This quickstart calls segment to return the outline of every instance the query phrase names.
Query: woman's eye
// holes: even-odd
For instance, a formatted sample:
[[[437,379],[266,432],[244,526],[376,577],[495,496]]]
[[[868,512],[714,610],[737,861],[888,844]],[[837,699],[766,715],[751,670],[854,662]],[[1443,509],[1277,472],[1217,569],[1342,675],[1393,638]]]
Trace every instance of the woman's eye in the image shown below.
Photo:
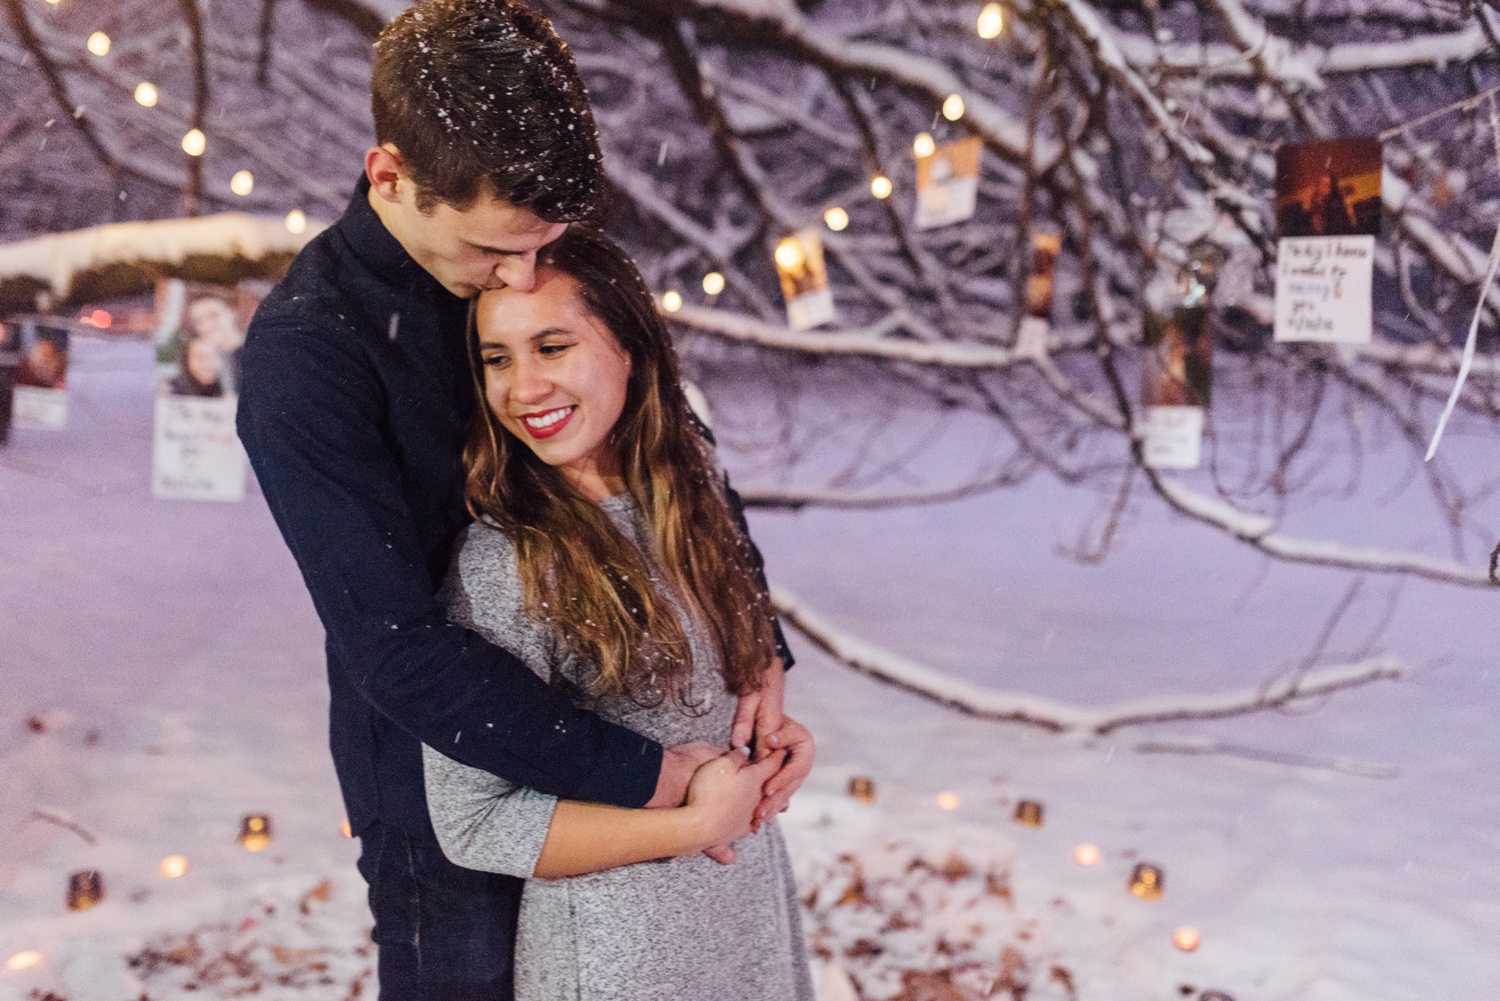
[[[485,367],[492,368],[499,368],[509,364],[509,357],[496,355],[488,357],[484,361]]]
[[[565,344],[548,344],[540,347],[539,352],[545,356],[554,356],[562,353],[571,345]]]

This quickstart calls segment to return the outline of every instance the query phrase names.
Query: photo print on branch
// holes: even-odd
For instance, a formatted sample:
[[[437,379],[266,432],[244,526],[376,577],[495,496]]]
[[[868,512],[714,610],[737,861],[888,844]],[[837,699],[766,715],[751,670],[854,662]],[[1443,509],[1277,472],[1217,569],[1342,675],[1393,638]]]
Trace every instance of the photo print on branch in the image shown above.
[[[1047,340],[1050,330],[1055,285],[1056,261],[1061,249],[1061,236],[1054,232],[1035,232],[1031,235],[1032,261],[1025,288],[1024,312],[1018,330],[1016,348],[1017,352],[1028,357],[1041,358],[1047,354]]]
[[[0,323],[0,445],[6,444],[9,440],[13,409],[15,373],[19,363],[19,327],[7,321]]]
[[[69,327],[61,320],[44,317],[26,317],[7,322],[7,341],[13,344],[17,357],[13,378],[12,426],[18,429],[59,430],[66,427],[68,410],[67,381],[69,346]]]
[[[1144,462],[1151,469],[1195,469],[1201,463],[1201,444],[1205,412],[1211,399],[1213,353],[1211,315],[1206,304],[1178,308],[1168,313],[1147,312],[1145,320],[1145,352],[1143,360],[1142,405],[1145,413]]]
[[[1380,230],[1382,207],[1382,147],[1379,138],[1369,137],[1285,145],[1276,151],[1275,203],[1279,237],[1377,236]]]
[[[245,496],[247,460],[235,430],[240,357],[248,322],[266,289],[264,283],[243,282],[237,286],[219,286],[172,279],[158,282],[156,298],[157,393],[153,455],[152,490],[157,499],[239,501]]]
[[[265,291],[245,282],[237,286],[220,286],[168,278],[156,284],[156,338],[159,392],[164,395],[212,398],[237,397],[241,350],[249,320]]]
[[[918,229],[932,229],[968,220],[975,214],[983,146],[979,137],[974,136],[936,147],[929,155],[916,157],[917,192],[915,224]]]
[[[775,248],[774,258],[787,306],[789,325],[795,330],[809,329],[834,320],[835,312],[833,298],[829,287],[821,238],[816,229],[806,228],[782,239]]]
[[[1374,243],[1382,221],[1382,146],[1375,137],[1286,145],[1277,151],[1275,207],[1279,230],[1274,336],[1277,341],[1309,341],[1333,343],[1368,343],[1373,333],[1372,296]]]

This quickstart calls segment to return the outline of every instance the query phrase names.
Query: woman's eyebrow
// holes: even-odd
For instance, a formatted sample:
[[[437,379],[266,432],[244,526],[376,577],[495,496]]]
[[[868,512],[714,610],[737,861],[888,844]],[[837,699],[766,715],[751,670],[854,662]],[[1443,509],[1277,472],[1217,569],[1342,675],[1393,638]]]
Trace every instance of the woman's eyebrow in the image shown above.
[[[543,329],[528,339],[533,342],[538,341],[549,336],[558,335],[570,335],[572,331],[563,327],[554,326]]]

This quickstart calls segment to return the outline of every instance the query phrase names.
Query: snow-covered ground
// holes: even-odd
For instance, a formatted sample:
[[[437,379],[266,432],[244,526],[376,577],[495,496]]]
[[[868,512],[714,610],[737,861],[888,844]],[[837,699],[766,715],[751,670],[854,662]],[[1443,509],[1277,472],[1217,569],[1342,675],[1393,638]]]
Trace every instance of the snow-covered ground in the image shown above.
[[[1144,754],[1126,747],[1141,734],[1086,745],[961,716],[833,665],[799,640],[789,705],[820,737],[820,764],[786,820],[809,902],[808,926],[828,998],[850,998],[846,970],[866,997],[1157,1000],[1221,990],[1239,1001],[1408,1001],[1500,995],[1500,746],[1491,737],[1500,691],[1489,653],[1496,596],[1408,581],[1381,645],[1418,668],[1411,679],[1348,691],[1308,711],[1178,727],[1153,736],[1207,735],[1230,747],[1358,762],[1385,778],[1222,755]],[[321,629],[263,504],[160,503],[149,498],[151,362],[144,344],[77,340],[68,431],[16,432],[0,458],[0,998],[116,1001],[186,997],[347,998],[373,995],[360,883],[326,751]],[[1246,549],[1144,504],[1101,566],[1059,558],[1096,503],[1039,481],[1024,488],[926,509],[756,514],[752,524],[775,579],[844,630],[974,682],[1085,704],[1250,685],[1305,654],[1348,581],[1330,571],[1269,565]],[[1442,533],[1358,498],[1330,517],[1351,540],[1432,544]],[[84,913],[63,908],[68,872],[101,871],[108,897]],[[929,425],[937,455],[979,447],[982,428],[949,419]],[[256,854],[234,843],[241,814],[269,814],[276,839]],[[1124,887],[1135,861],[1165,869],[1164,899],[1144,902]],[[1390,584],[1371,579],[1344,648],[1379,611]],[[735,453],[732,421],[725,448],[743,483],[768,481],[767,470]],[[1044,827],[1019,827],[1009,819],[1021,797],[1045,804]],[[858,803],[844,792],[853,774],[874,779],[876,803]],[[1171,933],[1184,925],[1202,933],[1197,952],[1175,949]],[[186,876],[164,879],[160,860],[179,853],[190,861]],[[1077,865],[1076,846],[1098,846],[1099,864]]]

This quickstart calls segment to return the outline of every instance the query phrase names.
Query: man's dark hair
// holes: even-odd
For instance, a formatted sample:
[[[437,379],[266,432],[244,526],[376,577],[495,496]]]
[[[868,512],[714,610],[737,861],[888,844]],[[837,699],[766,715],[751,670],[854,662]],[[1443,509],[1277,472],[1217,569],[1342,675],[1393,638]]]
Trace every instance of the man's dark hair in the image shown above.
[[[556,35],[547,19],[518,0],[424,0],[402,13],[384,29],[376,43],[372,82],[372,106],[377,142],[396,146],[417,189],[417,208],[426,213],[439,201],[464,210],[486,193],[528,209],[547,222],[600,222],[605,211],[607,186],[596,131],[584,87],[565,43]]]

